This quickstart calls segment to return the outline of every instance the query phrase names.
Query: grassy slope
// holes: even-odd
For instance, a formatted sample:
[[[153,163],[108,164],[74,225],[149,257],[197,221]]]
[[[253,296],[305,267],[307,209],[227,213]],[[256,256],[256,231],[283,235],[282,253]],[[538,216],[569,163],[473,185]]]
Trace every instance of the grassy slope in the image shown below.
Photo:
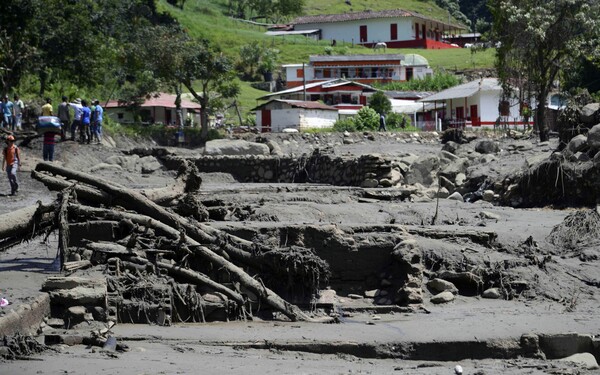
[[[264,28],[229,19],[223,14],[228,0],[188,0],[183,11],[168,5],[165,0],[159,0],[159,9],[167,11],[177,18],[193,37],[205,37],[218,45],[223,51],[234,59],[238,59],[240,46],[256,40],[264,45],[280,50],[280,60],[281,64],[307,62],[310,55],[323,54],[330,41],[316,41],[302,37],[268,37],[264,35]],[[305,14],[338,13],[349,11],[361,11],[367,9],[377,10],[401,8],[416,11],[435,18],[444,19],[448,14],[431,1],[405,0],[401,4],[396,0],[352,0],[352,7],[345,4],[344,0],[325,1],[321,0],[306,0]],[[427,58],[434,69],[460,69],[493,67],[494,51],[490,50],[473,54],[467,49],[432,50],[412,49],[388,49],[386,53],[417,53]],[[241,82],[242,92],[238,99],[243,118],[257,103],[255,98],[264,94],[264,92],[254,89],[246,82]],[[339,43],[335,50],[339,52],[344,50],[349,54],[372,54],[373,50],[346,44]],[[237,116],[230,112],[230,118],[237,120]]]

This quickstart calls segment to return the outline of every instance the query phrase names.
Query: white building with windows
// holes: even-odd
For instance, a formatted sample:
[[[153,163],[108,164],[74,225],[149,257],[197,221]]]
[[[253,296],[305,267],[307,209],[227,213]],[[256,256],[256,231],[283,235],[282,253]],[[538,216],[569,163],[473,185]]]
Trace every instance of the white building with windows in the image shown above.
[[[497,78],[482,78],[444,90],[425,98],[419,100],[419,102],[446,105],[441,117],[445,125],[449,127],[486,128],[492,128],[496,125],[514,128],[527,125],[521,115],[521,104],[517,98],[513,97],[507,98],[503,96],[503,89]]]
[[[321,81],[326,81],[334,79],[345,79],[368,85],[375,83],[388,83],[396,81],[408,81],[414,79],[421,79],[433,75],[433,71],[429,66],[427,59],[420,55],[414,54],[380,54],[376,55],[317,55],[309,56],[309,64],[294,64],[284,65],[286,76],[287,87],[290,88]]]
[[[458,48],[458,45],[454,45],[444,40],[444,36],[460,33],[465,27],[437,20],[415,12],[399,9],[391,9],[393,10],[353,12],[338,14],[331,14],[299,17],[292,22],[295,32],[304,30],[311,31],[318,30],[320,39],[332,40],[358,44],[371,47],[380,42],[385,42],[389,48],[416,48],[435,49]]]

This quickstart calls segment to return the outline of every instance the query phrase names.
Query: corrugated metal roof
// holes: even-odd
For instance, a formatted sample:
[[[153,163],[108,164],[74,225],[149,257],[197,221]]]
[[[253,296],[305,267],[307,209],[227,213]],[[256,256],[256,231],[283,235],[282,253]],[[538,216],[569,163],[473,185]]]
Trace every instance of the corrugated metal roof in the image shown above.
[[[336,87],[346,85],[356,85],[368,89],[375,91],[375,89],[371,86],[357,82],[347,80],[343,79],[334,79],[326,81],[315,82],[308,84],[306,84],[305,88],[308,89],[316,87],[326,87],[324,88],[332,87]],[[291,93],[300,92],[304,90],[304,86],[301,85],[296,87],[268,94],[258,98],[258,100],[265,100],[269,98],[274,96],[283,95]]]
[[[276,102],[285,103],[289,105],[294,108],[315,109],[338,111],[338,109],[334,107],[315,101],[286,100],[278,99],[273,99],[266,103],[260,105],[252,109],[253,111],[263,108],[272,102]]]
[[[465,26],[456,25],[437,20],[418,13],[401,9],[393,9],[391,10],[373,11],[369,10],[361,12],[352,12],[340,14],[315,15],[313,16],[304,16],[296,18],[292,23],[293,25],[306,24],[331,23],[370,19],[385,18],[414,17],[426,20],[434,21],[440,24],[459,29],[465,29]]]
[[[479,91],[501,91],[502,89],[497,78],[485,78],[483,79],[473,81],[453,87],[419,100],[421,102],[429,102],[470,97]]]
[[[160,93],[158,97],[152,97],[144,102],[141,106],[142,108],[147,107],[155,107],[176,108],[175,103],[176,95],[165,93]],[[181,107],[185,109],[201,109],[201,105],[186,99],[182,98],[181,101]],[[117,101],[109,101],[105,107],[108,108],[115,108],[124,107],[128,105],[122,105]]]
[[[309,30],[300,30],[280,31],[269,31],[265,32],[265,35],[270,36],[275,36],[296,35],[302,35],[315,34],[319,32],[321,30],[317,29],[313,29]]]
[[[405,56],[401,54],[374,54],[370,55],[366,54],[361,54],[357,55],[312,55],[308,58],[310,62],[346,62],[353,61],[351,62],[360,61],[379,61],[400,60],[404,60]]]

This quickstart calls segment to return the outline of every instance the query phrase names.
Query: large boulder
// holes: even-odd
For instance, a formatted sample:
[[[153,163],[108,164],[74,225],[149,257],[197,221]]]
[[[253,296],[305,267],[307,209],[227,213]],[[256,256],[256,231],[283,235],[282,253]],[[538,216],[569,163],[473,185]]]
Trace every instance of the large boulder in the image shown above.
[[[251,142],[240,140],[220,139],[220,140],[207,141],[204,152],[205,155],[270,155],[270,148],[265,144]]]
[[[475,147],[475,151],[482,154],[489,154],[498,153],[500,150],[498,143],[494,141],[488,139],[484,139],[476,143]]]
[[[440,160],[438,156],[429,154],[420,157],[411,165],[406,177],[406,183],[411,185],[418,183],[427,186],[431,185],[435,180],[435,173],[437,172]]]
[[[587,145],[587,137],[581,134],[572,138],[569,142],[567,146],[567,148],[570,152],[574,154],[584,149]]]
[[[600,103],[591,103],[584,106],[581,111],[580,118],[583,123],[587,125],[591,125],[597,123],[600,118]]]
[[[587,143],[590,148],[591,149],[595,151],[600,151],[600,124],[598,124],[594,126],[589,130],[587,139]]]

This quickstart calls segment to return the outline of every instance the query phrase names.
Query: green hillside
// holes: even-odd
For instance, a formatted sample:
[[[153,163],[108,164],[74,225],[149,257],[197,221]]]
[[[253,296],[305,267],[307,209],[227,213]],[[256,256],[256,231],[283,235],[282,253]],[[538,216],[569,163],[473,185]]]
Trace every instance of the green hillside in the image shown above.
[[[239,59],[240,47],[256,40],[266,47],[275,48],[280,51],[279,64],[307,62],[310,55],[323,54],[329,47],[330,41],[317,41],[300,36],[290,37],[269,37],[264,34],[266,28],[226,17],[228,0],[187,0],[183,10],[170,5],[164,0],[159,0],[159,9],[167,12],[176,17],[191,36],[205,38],[220,46],[223,51],[235,60]],[[306,0],[305,14],[336,13],[369,9],[376,10],[401,8],[415,11],[434,18],[444,19],[448,17],[448,13],[430,1],[408,0],[401,3],[393,0],[352,0],[352,6],[348,6],[344,0],[325,1],[319,0]],[[414,49],[388,49],[385,53],[417,53],[427,58],[434,69],[443,69],[448,70],[493,67],[494,50],[473,53],[468,49],[430,50]],[[243,116],[257,104],[254,95],[261,92],[252,88],[249,82],[241,82],[242,94],[239,99]],[[333,54],[366,54],[375,53],[372,49],[341,43],[333,49]]]

